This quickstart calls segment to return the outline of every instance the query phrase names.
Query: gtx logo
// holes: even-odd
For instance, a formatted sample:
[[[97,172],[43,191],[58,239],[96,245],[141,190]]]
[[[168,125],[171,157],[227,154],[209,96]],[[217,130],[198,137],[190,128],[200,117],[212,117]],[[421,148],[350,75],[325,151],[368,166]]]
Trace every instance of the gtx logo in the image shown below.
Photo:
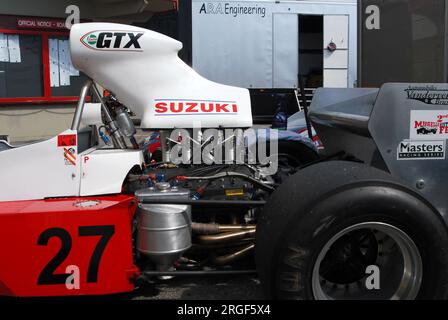
[[[83,36],[80,40],[83,45],[91,49],[99,50],[120,51],[124,50],[135,51],[142,51],[141,46],[139,42],[140,37],[145,33],[141,32],[115,31],[92,31]]]
[[[166,100],[156,99],[155,110],[155,115],[190,115],[194,114],[209,115],[213,115],[217,114],[224,115],[224,114],[235,115],[238,113],[238,104],[234,101],[212,101],[198,100],[200,101],[190,100],[172,101]]]

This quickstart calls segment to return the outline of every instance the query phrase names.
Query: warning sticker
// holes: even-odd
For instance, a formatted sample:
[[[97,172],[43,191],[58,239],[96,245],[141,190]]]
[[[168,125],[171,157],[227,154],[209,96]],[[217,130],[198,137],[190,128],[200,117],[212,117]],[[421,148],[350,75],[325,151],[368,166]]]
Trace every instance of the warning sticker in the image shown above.
[[[64,148],[64,160],[66,165],[71,165],[76,166],[76,152],[74,148]]]
[[[67,134],[65,135],[59,135],[58,138],[58,147],[67,147],[76,146],[77,144],[77,138],[76,134]]]

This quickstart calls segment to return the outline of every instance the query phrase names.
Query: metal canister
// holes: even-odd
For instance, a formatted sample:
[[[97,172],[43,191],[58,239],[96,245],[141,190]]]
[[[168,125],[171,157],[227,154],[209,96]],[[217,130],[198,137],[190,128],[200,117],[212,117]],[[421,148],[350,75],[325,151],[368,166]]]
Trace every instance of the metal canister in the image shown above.
[[[157,269],[161,271],[169,270],[172,266],[182,255],[187,250],[191,247],[191,205],[147,204],[140,203],[138,209],[138,224],[137,249],[151,260],[155,264]],[[155,184],[155,188],[149,188],[137,191],[136,195],[139,201],[150,199],[163,199],[164,201],[168,199],[189,199],[190,191],[182,188],[171,187],[169,183],[164,182],[160,182]]]

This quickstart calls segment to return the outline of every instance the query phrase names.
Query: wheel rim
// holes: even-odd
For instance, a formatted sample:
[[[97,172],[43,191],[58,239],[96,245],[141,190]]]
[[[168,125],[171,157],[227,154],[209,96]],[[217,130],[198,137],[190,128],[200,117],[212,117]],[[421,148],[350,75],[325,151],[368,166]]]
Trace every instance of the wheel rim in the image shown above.
[[[374,299],[410,300],[417,298],[422,278],[422,261],[418,248],[409,236],[401,230],[389,224],[377,222],[368,222],[354,225],[343,230],[329,240],[319,254],[313,269],[312,280],[312,287],[314,298],[320,300],[348,299],[346,300],[361,299],[367,300]],[[379,270],[380,290],[366,288],[366,281],[370,274],[366,274],[366,268],[371,265],[378,266]]]

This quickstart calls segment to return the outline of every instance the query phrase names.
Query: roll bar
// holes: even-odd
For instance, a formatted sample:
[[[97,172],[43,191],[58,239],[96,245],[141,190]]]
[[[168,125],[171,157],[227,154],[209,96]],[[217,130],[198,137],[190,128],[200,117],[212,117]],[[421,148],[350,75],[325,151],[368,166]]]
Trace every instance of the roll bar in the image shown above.
[[[108,123],[107,124],[110,128],[112,135],[115,139],[114,140],[117,144],[119,148],[123,149],[127,148],[126,143],[118,128],[116,123],[112,117],[109,110],[103,100],[93,80],[92,79],[88,79],[83,86],[80,94],[78,103],[71,126],[71,130],[79,130],[80,125],[85,103],[85,100],[90,89],[93,88],[93,93],[97,99],[100,103],[105,116]]]
[[[88,79],[83,86],[81,90],[77,107],[74,116],[71,127],[71,130],[79,130],[81,119],[83,112],[86,97],[89,92],[91,85],[92,87],[93,81],[90,79]]]

